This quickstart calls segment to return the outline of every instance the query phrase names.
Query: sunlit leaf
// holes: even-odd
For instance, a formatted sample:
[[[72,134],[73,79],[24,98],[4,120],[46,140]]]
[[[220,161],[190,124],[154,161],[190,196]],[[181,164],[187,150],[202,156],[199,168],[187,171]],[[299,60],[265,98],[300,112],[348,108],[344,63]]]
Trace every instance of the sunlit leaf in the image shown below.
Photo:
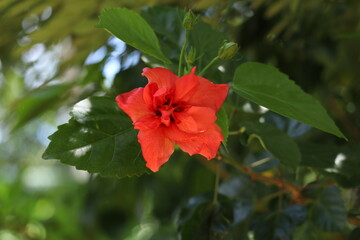
[[[324,131],[346,139],[346,138],[328,115],[325,110],[318,101],[311,96],[302,91],[299,87],[284,74],[280,72],[275,68],[261,63],[250,62],[242,64],[238,67],[235,73],[234,80],[235,84],[233,86],[234,91],[245,99],[252,101],[282,115],[296,120]]]
[[[104,176],[114,176],[121,177],[137,175],[137,176],[150,171],[145,167],[145,163],[141,156],[140,148],[137,142],[137,134],[132,125],[130,120],[117,106],[113,99],[105,97],[91,97],[80,102],[75,105],[71,113],[72,119],[66,124],[59,126],[57,131],[49,137],[51,141],[43,156],[44,159],[58,159],[67,164],[75,166],[79,169],[87,170],[92,173],[99,173]]]
[[[145,20],[137,13],[135,11],[124,8],[105,8],[101,13],[99,17],[100,21],[97,27],[104,28],[112,34],[135,48],[164,62],[165,63],[171,63],[163,54],[160,47],[159,42],[153,30]]]

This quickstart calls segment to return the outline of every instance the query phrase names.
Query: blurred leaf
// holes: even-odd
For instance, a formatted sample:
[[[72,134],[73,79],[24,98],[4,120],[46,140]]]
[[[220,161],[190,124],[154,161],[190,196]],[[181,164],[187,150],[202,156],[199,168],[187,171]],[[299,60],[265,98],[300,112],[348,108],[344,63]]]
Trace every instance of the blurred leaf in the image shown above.
[[[247,143],[251,143],[252,139],[257,138],[260,142],[264,149],[270,152],[275,158],[279,159],[282,164],[290,169],[295,169],[298,165],[301,159],[301,155],[297,145],[289,136],[275,127],[269,124],[256,122],[248,122],[242,124],[243,134],[246,134],[247,138]]]
[[[218,203],[214,204],[212,200],[212,194],[205,194],[207,195],[198,196],[190,199],[187,206],[182,209],[181,215],[179,221],[181,239],[192,240],[206,240],[229,239],[237,239],[238,234],[239,223],[247,218],[251,212],[252,206],[251,204],[246,204],[242,202],[232,200],[222,195],[218,195]]]
[[[345,139],[346,138],[337,127],[333,121],[328,115],[325,110],[318,101],[311,96],[302,91],[293,81],[289,80],[287,76],[273,67],[259,63],[249,62],[239,66],[235,72],[233,89],[239,95],[246,99],[254,102],[282,115],[299,121],[324,131]]]
[[[349,235],[347,239],[348,240],[356,240],[360,239],[360,227],[356,227],[358,228],[353,229],[351,233]]]
[[[99,17],[100,21],[97,27],[104,28],[112,34],[125,42],[130,45],[144,52],[144,53],[154,57],[166,63],[171,63],[163,54],[160,47],[159,42],[153,30],[145,20],[138,14],[132,10],[124,8],[105,8],[101,13]]]
[[[218,192],[221,194],[226,196],[232,199],[253,199],[254,188],[248,188],[251,183],[251,182],[248,177],[241,175],[242,176],[238,176],[227,179],[220,184]]]
[[[292,236],[296,226],[300,225],[305,221],[307,214],[307,208],[303,205],[292,205],[287,207],[282,211],[273,212],[269,212],[261,215],[257,218],[256,217],[253,226],[256,240],[261,240],[265,239],[270,240],[288,240],[292,239]]]
[[[116,176],[120,178],[127,176],[138,176],[144,173],[149,173],[149,170],[145,167],[145,163],[142,159],[139,145],[137,142],[137,132],[134,130],[130,120],[118,107],[113,99],[105,97],[91,97],[80,102],[75,105],[71,113],[72,117],[69,122],[58,127],[58,131],[49,137],[51,141],[43,156],[44,159],[58,159],[67,164],[75,166],[79,169],[87,170],[92,173],[99,173],[103,176]]]
[[[55,85],[43,87],[34,90],[27,95],[16,102],[13,108],[13,110],[16,115],[15,121],[14,125],[12,129],[13,131],[18,129],[27,123],[31,120],[37,117],[46,111],[50,108],[54,107],[54,105],[61,103],[63,95],[71,86],[70,84],[58,84],[60,85]]]
[[[302,142],[298,144],[301,151],[301,165],[317,168],[321,169],[333,167],[335,159],[340,150],[336,145],[324,144],[315,143],[307,142]]]
[[[293,240],[305,240],[303,239],[310,240],[317,240],[319,239],[317,235],[316,228],[312,222],[306,221],[308,222],[306,222],[296,229]]]
[[[269,123],[277,127],[291,137],[294,138],[298,137],[308,132],[311,128],[311,127],[307,125],[297,121],[296,120],[285,117],[270,111],[269,111],[263,116],[264,118],[266,123]]]
[[[341,147],[333,144],[324,144],[304,142],[299,144],[302,156],[301,165],[307,166],[319,169],[326,177],[330,177],[334,179],[343,187],[349,188],[359,186],[360,184],[360,149],[358,149],[358,145]]]
[[[225,146],[226,146],[229,130],[229,125],[228,116],[224,108],[225,107],[222,107],[217,114],[217,119],[216,123],[221,129],[224,136],[224,142]]]
[[[342,196],[340,191],[338,187],[334,186],[324,187],[312,187],[311,185],[307,185],[310,186],[303,191],[304,196],[312,198],[316,201],[309,206],[310,219],[321,229],[325,231],[332,232],[338,232],[344,230],[346,226],[347,220],[347,215]]]
[[[181,239],[192,240],[192,239],[197,240],[204,240],[211,239],[214,237],[210,237],[211,233],[210,229],[212,212],[214,209],[214,205],[210,202],[206,202],[198,205],[194,210],[190,218],[186,221],[184,223],[182,227],[181,234]]]
[[[333,164],[329,169],[325,169],[327,175],[335,178],[336,181],[343,187],[349,188],[359,186],[360,184],[360,151],[359,146],[356,144],[352,146],[347,146],[340,149]]]

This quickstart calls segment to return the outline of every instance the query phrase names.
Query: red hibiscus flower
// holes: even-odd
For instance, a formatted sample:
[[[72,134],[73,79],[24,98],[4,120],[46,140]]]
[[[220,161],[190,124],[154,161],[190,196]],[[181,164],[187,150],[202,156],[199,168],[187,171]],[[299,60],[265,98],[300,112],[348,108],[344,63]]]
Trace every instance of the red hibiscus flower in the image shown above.
[[[143,88],[137,88],[127,93],[121,94],[116,97],[118,105],[132,120],[135,129],[139,129],[138,138],[147,167],[155,172],[169,159],[174,150],[175,143],[184,151],[191,155],[200,154],[210,160],[215,157],[221,142],[224,140],[221,130],[216,123],[216,114],[227,96],[228,88],[227,84],[215,84],[204,78],[195,75],[195,67],[190,74],[179,77],[167,69],[158,67],[152,69],[148,68],[144,68],[142,75],[147,77],[149,83]]]

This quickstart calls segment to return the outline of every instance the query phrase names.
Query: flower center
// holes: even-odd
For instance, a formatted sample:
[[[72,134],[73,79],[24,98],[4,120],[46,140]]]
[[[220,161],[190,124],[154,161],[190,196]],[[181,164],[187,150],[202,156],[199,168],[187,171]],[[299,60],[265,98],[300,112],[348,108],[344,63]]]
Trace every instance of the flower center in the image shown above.
[[[175,119],[173,115],[175,113],[173,112],[178,113],[183,111],[183,108],[178,104],[172,104],[170,105],[171,100],[167,100],[162,106],[158,105],[154,112],[154,115],[160,118],[162,124],[166,126],[168,126],[172,123],[170,122],[175,122]]]

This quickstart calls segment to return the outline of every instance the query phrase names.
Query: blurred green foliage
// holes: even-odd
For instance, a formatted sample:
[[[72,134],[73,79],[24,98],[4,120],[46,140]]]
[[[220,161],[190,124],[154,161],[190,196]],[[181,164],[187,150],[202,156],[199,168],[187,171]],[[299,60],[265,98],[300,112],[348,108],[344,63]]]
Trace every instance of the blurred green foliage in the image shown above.
[[[230,1],[212,0],[184,1],[167,0],[119,1],[79,1],[1,0],[0,8],[0,130],[0,240],[24,239],[97,239],[178,239],[178,230],[183,239],[196,239],[194,233],[207,235],[202,239],[230,239],[229,231],[238,239],[359,239],[359,228],[347,222],[345,218],[360,219],[360,162],[359,144],[360,140],[360,83],[360,2],[356,0],[343,1],[339,0],[248,0]],[[266,124],[272,124],[296,140],[302,155],[301,166],[295,176],[289,175],[254,141],[248,147],[242,146],[247,136],[230,136],[226,147],[233,150],[231,154],[264,176],[279,176],[292,183],[300,183],[309,203],[294,203],[290,197],[274,186],[265,185],[224,165],[220,175],[222,180],[219,190],[219,206],[212,206],[212,202],[216,165],[177,151],[160,172],[138,178],[113,179],[83,172],[57,162],[41,160],[41,156],[48,143],[47,136],[53,133],[56,126],[68,122],[71,105],[90,96],[105,94],[111,96],[144,85],[145,81],[140,75],[143,66],[160,64],[157,60],[140,54],[137,50],[110,39],[108,33],[95,27],[101,10],[106,7],[121,7],[136,9],[155,31],[165,56],[176,64],[184,38],[182,26],[183,8],[190,8],[202,18],[189,35],[195,54],[203,54],[201,59],[196,57],[193,63],[201,69],[215,56],[225,37],[239,44],[240,50],[231,62],[222,61],[210,68],[207,77],[217,83],[232,81],[236,66],[245,61],[258,61],[275,66],[284,72],[307,92],[316,97],[326,108],[349,141],[349,143],[270,112],[264,114],[259,107],[231,93],[224,108],[229,113],[230,129],[239,129],[241,123],[262,117]],[[105,70],[108,66],[120,69],[108,77]],[[270,160],[256,167],[257,160],[266,158]],[[97,52],[90,65],[88,55]],[[155,8],[148,8],[155,5],[168,5]],[[225,69],[219,72],[218,65]]]

